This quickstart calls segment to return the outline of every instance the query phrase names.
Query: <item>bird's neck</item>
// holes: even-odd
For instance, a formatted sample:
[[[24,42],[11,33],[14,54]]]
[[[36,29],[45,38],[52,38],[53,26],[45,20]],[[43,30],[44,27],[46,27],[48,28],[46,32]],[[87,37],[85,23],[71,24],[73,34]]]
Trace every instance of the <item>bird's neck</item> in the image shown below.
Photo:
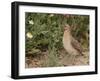
[[[70,31],[64,31],[64,35],[69,36],[71,35]]]
[[[70,31],[64,31],[64,37],[69,40],[71,39],[71,35]]]

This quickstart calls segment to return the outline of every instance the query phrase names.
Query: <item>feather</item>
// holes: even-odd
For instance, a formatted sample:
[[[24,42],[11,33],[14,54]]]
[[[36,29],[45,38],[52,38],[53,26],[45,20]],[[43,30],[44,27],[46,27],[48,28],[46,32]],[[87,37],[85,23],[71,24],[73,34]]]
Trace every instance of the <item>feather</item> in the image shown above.
[[[69,25],[67,24],[64,28],[63,42],[63,45],[65,49],[69,54],[78,55],[82,55],[83,57],[82,50],[83,52],[81,45],[71,34],[71,30]]]
[[[81,54],[82,54],[82,48],[80,44],[77,40],[72,37],[71,40],[72,38],[71,42],[72,46]]]

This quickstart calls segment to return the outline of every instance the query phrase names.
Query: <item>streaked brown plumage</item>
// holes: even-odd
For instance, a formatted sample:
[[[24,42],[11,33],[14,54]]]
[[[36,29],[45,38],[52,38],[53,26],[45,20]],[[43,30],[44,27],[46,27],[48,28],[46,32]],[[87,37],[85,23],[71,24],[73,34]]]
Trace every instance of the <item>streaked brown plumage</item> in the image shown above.
[[[64,28],[63,42],[63,45],[65,49],[69,54],[74,55],[82,55],[82,48],[80,44],[76,39],[72,37],[71,32],[70,26],[67,24]]]

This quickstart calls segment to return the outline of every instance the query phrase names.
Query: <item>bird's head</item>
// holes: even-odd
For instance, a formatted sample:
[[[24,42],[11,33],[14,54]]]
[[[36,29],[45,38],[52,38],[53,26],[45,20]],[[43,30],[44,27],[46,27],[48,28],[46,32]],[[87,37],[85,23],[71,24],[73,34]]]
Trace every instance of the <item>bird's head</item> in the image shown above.
[[[64,27],[64,31],[66,31],[70,32],[70,27],[67,23]]]

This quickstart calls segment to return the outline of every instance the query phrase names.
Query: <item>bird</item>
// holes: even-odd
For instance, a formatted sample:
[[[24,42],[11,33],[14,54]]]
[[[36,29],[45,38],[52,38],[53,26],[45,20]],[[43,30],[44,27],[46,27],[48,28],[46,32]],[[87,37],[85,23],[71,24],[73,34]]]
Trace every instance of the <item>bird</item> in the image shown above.
[[[83,56],[82,52],[82,48],[80,43],[72,36],[71,31],[71,26],[68,24],[67,23],[64,27],[64,28],[63,41],[62,39],[63,43],[63,46],[65,50],[66,50],[68,54],[76,56],[78,55],[82,55]]]

